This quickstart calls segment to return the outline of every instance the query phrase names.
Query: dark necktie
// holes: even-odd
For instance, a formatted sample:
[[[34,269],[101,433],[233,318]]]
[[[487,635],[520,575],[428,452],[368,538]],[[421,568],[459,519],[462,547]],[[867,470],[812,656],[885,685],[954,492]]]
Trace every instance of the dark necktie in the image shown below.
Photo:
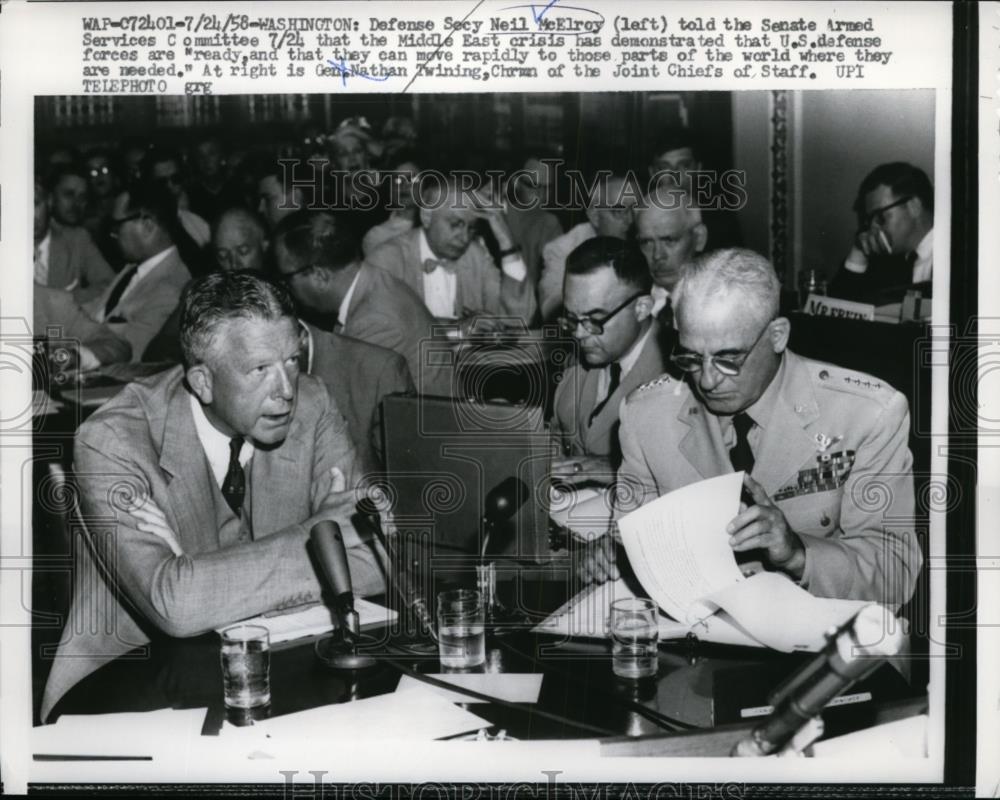
[[[139,264],[135,264],[124,271],[120,279],[114,286],[109,296],[104,309],[104,313],[106,320],[112,313],[116,308],[129,284],[131,283],[138,269]]]
[[[622,373],[622,368],[620,363],[616,361],[610,365],[610,378],[607,393],[602,401],[595,406],[588,419],[588,426],[592,424],[597,415],[601,412],[617,389],[620,385]]]
[[[244,470],[239,460],[239,455],[244,442],[242,436],[236,436],[230,440],[230,457],[227,471],[222,488],[222,493],[229,506],[237,517],[241,516],[241,511],[245,495],[245,475]]]
[[[729,452],[731,462],[735,471],[744,471],[748,474],[752,472],[755,461],[748,439],[748,434],[754,424],[754,420],[745,412],[738,412],[732,419],[732,423],[736,432],[736,444]]]

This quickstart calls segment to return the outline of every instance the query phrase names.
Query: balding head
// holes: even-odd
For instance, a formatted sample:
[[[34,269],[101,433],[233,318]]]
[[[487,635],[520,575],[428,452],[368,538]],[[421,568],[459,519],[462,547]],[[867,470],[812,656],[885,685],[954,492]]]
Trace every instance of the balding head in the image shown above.
[[[212,233],[212,245],[217,266],[224,271],[247,270],[263,272],[265,268],[265,261],[268,242],[264,225],[256,215],[244,208],[234,208],[223,212],[216,221]]]
[[[419,193],[420,219],[431,249],[437,258],[452,260],[460,258],[467,250],[475,235],[475,224],[479,214],[476,209],[477,199],[471,192],[460,190],[452,180],[439,180],[421,181]]]
[[[642,202],[636,212],[637,241],[646,261],[655,284],[671,291],[679,278],[681,267],[704,249],[707,242],[707,230],[701,219],[701,211],[692,204],[686,193],[680,192],[673,193],[659,192]]]

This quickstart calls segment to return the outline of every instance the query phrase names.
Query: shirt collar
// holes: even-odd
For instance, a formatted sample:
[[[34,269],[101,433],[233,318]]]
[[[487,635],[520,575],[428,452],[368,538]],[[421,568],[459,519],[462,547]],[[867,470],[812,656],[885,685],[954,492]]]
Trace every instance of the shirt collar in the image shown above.
[[[786,368],[786,357],[782,354],[778,369],[771,381],[761,396],[750,406],[745,410],[760,428],[766,428],[771,416],[785,376]]]
[[[628,374],[635,365],[641,354],[646,342],[652,333],[654,327],[651,321],[646,330],[631,347],[628,352],[618,359],[622,372],[622,377]]]
[[[915,250],[918,262],[926,261],[931,259],[933,254],[933,228],[931,228],[922,239]]]
[[[421,228],[419,234],[418,241],[419,245],[420,261],[421,265],[426,259],[432,259],[437,261],[441,260],[433,252],[428,242],[425,229]]]
[[[158,265],[162,262],[169,256],[177,251],[177,247],[173,245],[140,263],[136,271],[134,282],[139,280],[150,272]]]
[[[348,317],[348,313],[353,296],[361,274],[360,268],[356,273],[338,309],[338,322],[342,327],[346,325]]]
[[[200,442],[218,485],[222,485],[228,471],[230,438],[214,427],[207,417],[201,403],[192,392],[189,396],[196,430]],[[241,464],[245,467],[254,454],[254,447],[249,440],[245,439],[238,458]]]

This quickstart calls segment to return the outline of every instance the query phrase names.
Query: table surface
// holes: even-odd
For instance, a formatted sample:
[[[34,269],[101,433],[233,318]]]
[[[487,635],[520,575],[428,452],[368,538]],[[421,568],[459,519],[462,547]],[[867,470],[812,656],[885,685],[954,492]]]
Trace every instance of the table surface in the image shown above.
[[[637,683],[613,676],[609,642],[562,638],[533,634],[526,625],[503,632],[487,631],[487,665],[469,671],[544,674],[538,702],[517,707],[477,703],[470,710],[492,723],[491,734],[502,730],[515,739],[561,739],[630,737],[741,722],[741,709],[765,706],[770,693],[812,656],[678,640],[660,643],[658,677]],[[71,690],[56,709],[57,714],[84,714],[203,707],[209,708],[203,734],[217,733],[225,717],[218,636],[214,633],[188,639],[165,639],[152,643],[148,657],[123,657],[101,668]],[[271,716],[393,692],[401,676],[399,665],[423,673],[441,673],[435,653],[399,653],[407,648],[388,631],[371,631],[374,637],[392,644],[372,648],[380,663],[365,672],[347,673],[330,669],[314,654],[317,637],[274,645],[270,660]],[[828,736],[871,725],[880,702],[918,696],[890,666],[884,666],[860,688],[872,692],[873,701],[829,710],[826,715]],[[533,580],[520,585],[518,593],[531,595],[529,605],[554,608],[567,590],[556,581]],[[658,714],[682,723],[674,729],[649,718]],[[501,599],[512,590],[510,585],[501,587]],[[638,706],[654,712],[644,716]]]

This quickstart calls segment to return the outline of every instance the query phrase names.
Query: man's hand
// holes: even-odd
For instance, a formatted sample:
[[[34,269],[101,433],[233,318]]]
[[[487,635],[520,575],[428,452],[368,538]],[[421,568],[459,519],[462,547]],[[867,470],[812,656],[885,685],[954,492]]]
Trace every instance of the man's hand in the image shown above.
[[[805,549],[798,535],[790,529],[784,516],[760,485],[746,474],[743,483],[752,496],[755,503],[735,517],[727,526],[726,531],[730,536],[729,544],[734,551],[741,552],[760,548],[765,551],[768,561],[775,567],[797,580],[802,579],[805,563]]]
[[[512,247],[514,243],[514,239],[504,212],[501,208],[494,206],[479,208],[476,211],[477,217],[486,220],[489,225],[498,245],[501,250],[506,250]]]
[[[619,576],[619,572],[616,562],[616,542],[613,536],[609,533],[589,542],[574,538],[571,543],[574,553],[574,571],[583,583],[603,583],[609,580],[616,580]]]
[[[459,324],[459,328],[462,338],[467,338],[475,336],[485,336],[505,331],[506,325],[503,319],[480,313],[476,313],[465,310]]]
[[[858,233],[856,237],[856,246],[863,253],[866,258],[876,255],[885,255],[891,253],[892,247],[884,231],[878,228],[869,228]]]
[[[175,556],[182,556],[183,552],[175,533],[169,525],[163,512],[150,496],[126,510],[138,520],[137,529],[158,536],[168,545]]]
[[[550,472],[551,477],[571,485],[586,482],[596,482],[605,485],[610,485],[614,480],[614,473],[611,468],[610,459],[592,456],[559,456],[552,459]]]

